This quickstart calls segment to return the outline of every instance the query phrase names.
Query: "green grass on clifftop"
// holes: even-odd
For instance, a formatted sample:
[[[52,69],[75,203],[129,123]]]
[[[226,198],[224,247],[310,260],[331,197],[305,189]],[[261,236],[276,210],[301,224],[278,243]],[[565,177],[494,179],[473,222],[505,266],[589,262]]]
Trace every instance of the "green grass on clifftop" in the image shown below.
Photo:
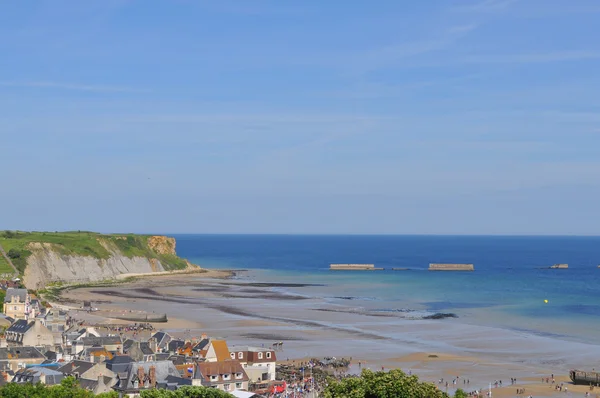
[[[102,234],[84,231],[60,232],[33,232],[11,231],[0,231],[0,243],[11,258],[14,265],[23,273],[26,267],[27,259],[32,253],[29,245],[33,243],[48,243],[52,245],[52,250],[56,251],[61,255],[86,256],[101,259],[107,259],[111,256],[111,252],[118,252],[127,257],[141,257],[158,259],[166,270],[181,269],[186,267],[186,261],[174,255],[159,254],[150,249],[148,245],[148,236],[131,234]],[[2,262],[3,257],[0,261],[0,274],[5,267]],[[9,264],[5,266],[10,270]]]

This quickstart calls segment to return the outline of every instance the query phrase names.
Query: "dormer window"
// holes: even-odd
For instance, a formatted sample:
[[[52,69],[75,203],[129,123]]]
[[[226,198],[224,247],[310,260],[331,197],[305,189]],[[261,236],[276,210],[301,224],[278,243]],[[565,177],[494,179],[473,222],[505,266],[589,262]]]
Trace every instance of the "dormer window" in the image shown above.
[[[266,354],[266,358],[270,359],[271,357],[271,352],[267,352]]]
[[[224,380],[230,380],[230,374],[224,374],[222,375],[223,379]]]
[[[233,359],[235,359],[235,353],[230,353],[230,357]]]
[[[217,375],[211,375],[211,381],[215,381],[219,378],[218,377]]]
[[[264,353],[260,352],[258,354],[258,359],[263,359],[263,354]]]
[[[235,378],[238,379],[242,379],[243,375],[241,372],[239,372],[235,374]]]
[[[239,352],[238,355],[238,359],[243,359],[243,352]]]

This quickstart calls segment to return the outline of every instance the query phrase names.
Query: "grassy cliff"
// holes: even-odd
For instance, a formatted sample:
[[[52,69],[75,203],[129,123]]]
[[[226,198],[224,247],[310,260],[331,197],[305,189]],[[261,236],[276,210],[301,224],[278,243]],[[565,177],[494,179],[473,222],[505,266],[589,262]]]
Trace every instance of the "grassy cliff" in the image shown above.
[[[1,231],[0,236],[0,244],[8,254],[16,268],[23,274],[27,263],[27,259],[32,253],[31,244],[49,244],[59,255],[92,257],[98,259],[107,259],[116,253],[130,258],[139,257],[159,260],[166,270],[184,269],[188,265],[186,261],[175,254],[174,240],[164,237],[157,237],[148,235],[126,234],[102,234],[84,231],[60,232],[39,232]],[[4,258],[0,258],[0,274],[2,269],[11,270]]]

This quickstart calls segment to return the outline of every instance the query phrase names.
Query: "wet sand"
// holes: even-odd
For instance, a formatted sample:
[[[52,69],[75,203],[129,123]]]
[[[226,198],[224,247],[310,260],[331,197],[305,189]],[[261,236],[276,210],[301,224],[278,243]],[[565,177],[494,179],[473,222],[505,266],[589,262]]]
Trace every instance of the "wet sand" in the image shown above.
[[[494,389],[494,396],[516,396],[516,389],[525,386],[527,395],[550,396],[560,393],[541,383],[541,377],[553,373],[565,379],[571,367],[594,368],[600,352],[599,346],[563,341],[501,329],[463,324],[459,319],[409,319],[402,313],[378,313],[352,307],[352,300],[345,306],[333,305],[311,294],[303,294],[303,289],[327,288],[320,285],[248,282],[244,280],[209,278],[193,275],[172,275],[167,277],[141,279],[128,284],[111,287],[76,289],[65,292],[64,298],[75,306],[88,299],[106,315],[127,311],[151,311],[168,314],[169,323],[153,325],[178,336],[198,335],[202,333],[227,339],[229,344],[269,346],[276,342],[283,342],[283,350],[277,352],[278,360],[295,358],[332,356],[353,358],[351,372],[358,373],[363,368],[379,369],[400,367],[411,371],[426,380],[436,382],[443,377],[446,381],[458,376],[470,379],[469,385],[450,385],[449,392],[455,387],[471,390],[485,388],[496,379],[507,384],[513,376],[519,381],[518,385]],[[569,385],[569,391],[585,393],[585,388]]]

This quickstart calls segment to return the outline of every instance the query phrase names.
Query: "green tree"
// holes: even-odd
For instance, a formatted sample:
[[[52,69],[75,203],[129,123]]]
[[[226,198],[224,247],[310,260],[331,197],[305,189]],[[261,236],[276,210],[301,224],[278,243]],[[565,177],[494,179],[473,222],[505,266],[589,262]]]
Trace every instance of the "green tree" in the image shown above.
[[[119,398],[119,393],[115,391],[110,391],[112,392],[109,392],[98,394],[94,397],[97,398]]]
[[[47,395],[47,387],[40,383],[34,385],[30,383],[24,384],[8,383],[0,389],[0,397],[5,398],[45,398]]]
[[[463,390],[459,388],[460,389],[457,389],[454,395],[454,398],[468,398],[468,397],[467,393]]]
[[[424,382],[420,382],[416,375],[409,376],[399,369],[395,369],[388,372],[374,372],[365,368],[360,376],[346,378],[340,381],[331,381],[323,393],[323,397],[328,398],[435,398],[448,398],[447,394],[439,389],[432,383]]]
[[[145,390],[140,393],[140,398],[233,398],[233,396],[227,393],[217,389],[197,386],[184,386],[174,391],[153,389],[149,390]]]

